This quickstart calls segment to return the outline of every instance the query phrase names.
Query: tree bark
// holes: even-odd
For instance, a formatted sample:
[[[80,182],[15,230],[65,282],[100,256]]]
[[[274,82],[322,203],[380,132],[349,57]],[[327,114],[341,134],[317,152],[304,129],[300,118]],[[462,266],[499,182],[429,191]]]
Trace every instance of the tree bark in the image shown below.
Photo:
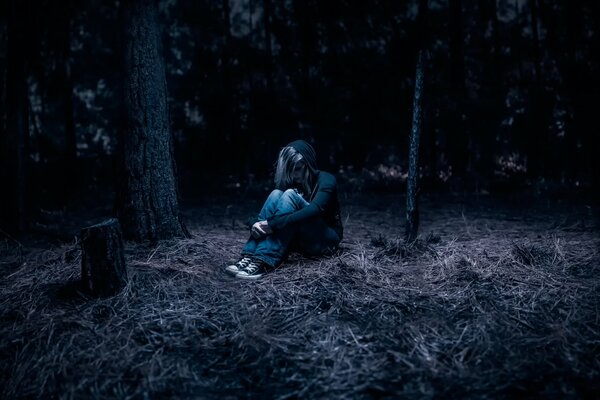
[[[0,227],[9,234],[18,234],[23,232],[26,228],[27,215],[26,210],[26,142],[28,135],[28,102],[26,76],[27,76],[25,51],[27,47],[27,2],[21,2],[14,0],[9,2],[7,57],[6,88],[6,127],[2,140],[1,162],[2,170],[3,194],[0,198]]]
[[[427,17],[428,9],[427,0],[420,0],[417,32],[418,33],[419,47],[416,64],[412,120],[412,127],[409,142],[409,162],[407,183],[405,241],[410,242],[415,241],[418,235],[419,221],[418,193],[419,155],[419,144],[422,131],[423,99],[424,76],[428,42],[427,37]]]
[[[111,219],[102,223],[83,229],[81,233],[82,257],[82,285],[84,289],[95,296],[109,296],[117,293],[127,284],[127,272],[124,253],[121,230],[117,219]]]
[[[415,82],[413,106],[412,123],[409,145],[409,163],[407,185],[406,225],[405,240],[410,243],[417,238],[419,225],[418,190],[418,164],[419,146],[422,129],[422,112],[423,86],[425,63],[425,50],[419,50],[417,60],[415,76]]]
[[[124,95],[125,111],[124,160],[124,182],[118,206],[125,237],[137,241],[166,239],[187,234],[179,218],[178,194],[171,133],[169,123],[165,69],[158,20],[158,9],[154,0],[133,0],[122,3],[123,8],[125,64]]]

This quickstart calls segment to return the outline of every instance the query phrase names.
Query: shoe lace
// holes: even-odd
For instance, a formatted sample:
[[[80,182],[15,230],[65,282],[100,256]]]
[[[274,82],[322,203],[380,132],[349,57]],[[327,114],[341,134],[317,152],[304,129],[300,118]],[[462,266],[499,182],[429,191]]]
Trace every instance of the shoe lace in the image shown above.
[[[238,266],[245,269],[251,262],[252,261],[251,259],[247,257],[243,257],[242,259],[237,262]]]
[[[249,264],[248,263],[244,269],[244,271],[245,271],[250,274],[254,273],[255,271],[259,269],[259,264],[258,266],[255,262],[251,261]]]

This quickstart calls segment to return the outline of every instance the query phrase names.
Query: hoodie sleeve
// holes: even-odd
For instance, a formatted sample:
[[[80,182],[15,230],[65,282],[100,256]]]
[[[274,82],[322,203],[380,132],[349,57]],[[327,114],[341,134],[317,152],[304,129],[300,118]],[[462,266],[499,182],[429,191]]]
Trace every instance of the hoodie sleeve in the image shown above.
[[[280,230],[292,224],[300,222],[319,215],[324,212],[327,205],[335,194],[336,186],[336,181],[334,176],[330,174],[325,174],[321,171],[317,192],[314,198],[306,207],[288,214],[278,215],[271,218],[267,219],[269,226],[275,231]]]

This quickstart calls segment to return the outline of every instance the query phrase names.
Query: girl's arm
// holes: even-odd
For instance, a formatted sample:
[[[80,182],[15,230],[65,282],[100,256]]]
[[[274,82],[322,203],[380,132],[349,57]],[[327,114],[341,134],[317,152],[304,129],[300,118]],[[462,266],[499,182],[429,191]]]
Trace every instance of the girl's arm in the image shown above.
[[[304,208],[287,214],[277,215],[266,220],[273,231],[276,231],[284,228],[289,225],[320,215],[325,209],[332,196],[335,196],[336,181],[334,176],[329,174],[329,179],[323,180],[319,185],[319,189],[312,202]]]

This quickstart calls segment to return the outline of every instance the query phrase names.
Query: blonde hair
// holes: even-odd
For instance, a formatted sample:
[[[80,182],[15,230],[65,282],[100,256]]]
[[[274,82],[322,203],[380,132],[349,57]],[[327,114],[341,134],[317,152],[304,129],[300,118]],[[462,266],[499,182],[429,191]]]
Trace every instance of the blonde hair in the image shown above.
[[[309,200],[311,195],[312,171],[301,153],[291,146],[287,146],[282,148],[279,153],[275,167],[274,181],[276,189],[285,190],[294,187],[293,173],[296,166],[302,164],[304,168],[304,175],[301,184],[301,189],[306,200]]]

